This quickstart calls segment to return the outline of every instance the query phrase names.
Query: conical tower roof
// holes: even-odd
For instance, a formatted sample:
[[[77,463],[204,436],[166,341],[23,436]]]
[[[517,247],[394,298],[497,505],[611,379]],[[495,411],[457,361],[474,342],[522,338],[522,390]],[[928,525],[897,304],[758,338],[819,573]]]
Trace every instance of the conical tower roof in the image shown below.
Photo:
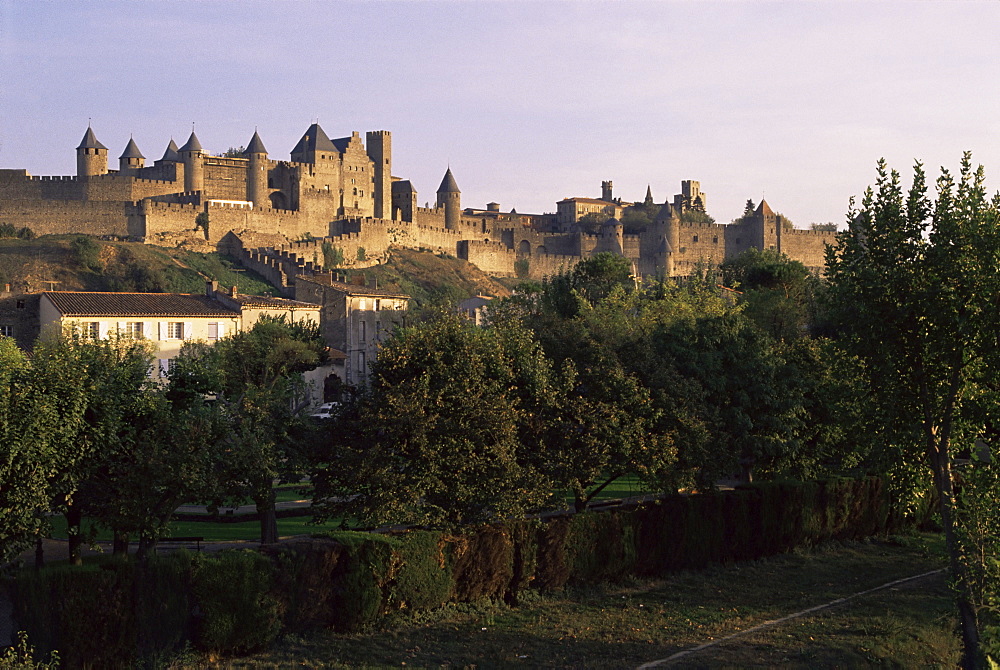
[[[203,148],[194,131],[193,130],[186,144],[178,150],[181,152],[202,152]]]
[[[755,214],[761,214],[765,216],[773,216],[774,212],[766,202],[763,199],[756,209]]]
[[[655,222],[662,222],[677,218],[679,218],[673,204],[667,201],[661,207],[655,218]]]
[[[167,161],[180,162],[180,158],[178,152],[178,147],[172,138],[171,138],[161,160],[162,161]]]
[[[650,185],[647,185],[647,190],[646,195],[644,201],[645,204],[651,204],[654,202],[652,194]]]
[[[460,191],[449,167],[436,193],[460,193]]]
[[[338,151],[327,135],[319,125],[318,123],[313,123],[307,130],[291,153],[294,154],[319,151],[334,152]]]
[[[96,149],[107,150],[107,147],[105,146],[97,140],[95,135],[90,126],[89,126],[80,144],[76,149]]]
[[[139,150],[133,138],[130,137],[130,139],[123,153],[119,158],[133,158],[146,159]]]
[[[255,130],[254,134],[244,152],[244,155],[259,154],[267,154],[267,151],[262,142],[257,131]]]

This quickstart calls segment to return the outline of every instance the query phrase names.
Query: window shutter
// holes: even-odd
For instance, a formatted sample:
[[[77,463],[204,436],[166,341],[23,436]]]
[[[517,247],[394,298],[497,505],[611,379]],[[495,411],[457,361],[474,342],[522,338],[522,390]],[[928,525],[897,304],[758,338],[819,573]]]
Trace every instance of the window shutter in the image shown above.
[[[182,335],[184,340],[190,340],[193,335],[193,322],[184,322]]]
[[[98,338],[103,339],[107,338],[108,334],[108,322],[100,321],[98,324]]]
[[[119,334],[125,334],[127,331],[127,322],[118,322],[117,325],[117,329]]]
[[[167,322],[158,322],[158,340],[167,340],[168,328]]]
[[[170,359],[158,359],[159,369],[159,373],[161,377],[166,377],[169,371],[170,363]]]
[[[225,329],[226,325],[225,322],[219,322],[217,325],[218,329],[217,331],[218,339],[221,339],[225,337]]]

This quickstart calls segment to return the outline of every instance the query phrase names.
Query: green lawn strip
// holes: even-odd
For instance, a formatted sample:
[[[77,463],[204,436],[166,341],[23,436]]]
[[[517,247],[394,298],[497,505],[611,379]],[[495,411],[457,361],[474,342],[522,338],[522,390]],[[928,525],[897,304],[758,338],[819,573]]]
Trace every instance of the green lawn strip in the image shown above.
[[[202,537],[207,541],[259,540],[260,536],[260,522],[255,520],[242,522],[178,521],[170,524],[170,535],[174,537]],[[341,521],[337,519],[318,525],[309,523],[311,516],[282,518],[277,519],[279,537],[289,537],[339,529]],[[52,517],[52,537],[63,539],[67,538],[65,518],[61,516]],[[98,529],[96,540],[100,542],[109,542],[113,539],[109,531]],[[90,521],[84,520],[84,529],[88,532],[92,525]]]
[[[545,595],[531,593],[518,609],[487,603],[448,606],[429,613],[399,614],[387,629],[360,635],[315,634],[285,639],[274,651],[241,661],[236,667],[266,667],[304,664],[354,668],[375,665],[506,667],[510,666],[633,667],[777,618],[898,579],[942,567],[941,542],[936,536],[918,536],[890,541],[828,546],[816,551],[802,551],[752,563],[679,574],[665,579],[616,585],[571,588]],[[791,622],[748,640],[746,646],[761,638],[763,665],[778,663],[811,664],[810,658],[850,665],[873,662],[901,665],[947,663],[958,640],[948,634],[948,593],[919,583],[910,589],[879,592],[828,614]],[[734,640],[718,651],[721,665],[755,664],[739,650],[744,644]],[[698,657],[689,659],[687,667],[717,665]]]

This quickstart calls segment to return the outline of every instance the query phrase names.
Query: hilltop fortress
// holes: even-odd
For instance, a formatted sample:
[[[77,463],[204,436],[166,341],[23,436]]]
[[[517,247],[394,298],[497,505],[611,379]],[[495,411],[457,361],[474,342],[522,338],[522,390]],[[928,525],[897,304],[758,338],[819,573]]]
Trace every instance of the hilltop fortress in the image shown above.
[[[0,223],[29,228],[36,234],[87,233],[171,246],[182,244],[212,245],[239,258],[280,286],[293,286],[295,274],[332,267],[365,267],[381,262],[391,246],[397,245],[453,255],[471,262],[487,273],[538,279],[570,267],[583,258],[605,251],[628,257],[639,275],[684,276],[704,262],[719,263],[748,249],[776,249],[818,271],[824,264],[824,245],[832,241],[834,231],[799,230],[786,226],[765,202],[734,224],[694,223],[685,214],[691,210],[704,212],[706,197],[697,181],[682,181],[682,193],[654,208],[649,190],[645,203],[625,203],[613,197],[611,181],[603,184],[601,198],[567,198],[557,203],[557,214],[502,213],[496,202],[483,209],[462,208],[461,193],[449,167],[438,189],[435,207],[419,207],[412,182],[392,176],[391,132],[379,130],[331,140],[318,124],[311,124],[285,161],[271,159],[257,131],[241,154],[217,156],[206,153],[194,132],[180,149],[171,139],[161,158],[150,165],[131,138],[120,156],[118,170],[109,169],[108,150],[89,127],[77,149],[77,175],[32,177],[26,170],[0,169]],[[630,208],[642,206],[657,212],[642,229],[627,235],[620,219]],[[589,216],[607,220],[593,228],[581,225]]]

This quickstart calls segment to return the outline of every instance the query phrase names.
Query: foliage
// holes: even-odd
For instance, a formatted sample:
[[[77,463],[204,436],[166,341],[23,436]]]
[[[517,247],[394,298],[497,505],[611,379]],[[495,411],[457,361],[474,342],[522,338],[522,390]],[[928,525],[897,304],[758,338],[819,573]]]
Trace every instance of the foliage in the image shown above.
[[[781,340],[792,340],[806,336],[818,283],[801,262],[789,259],[785,254],[771,249],[765,250],[748,249],[735,258],[725,261],[720,268],[724,285],[741,291],[740,302],[745,305],[745,312],[756,324],[775,338]]]
[[[530,266],[530,258],[520,258],[514,261],[514,265],[515,275],[519,278],[527,278]]]
[[[229,654],[240,654],[268,648],[281,630],[282,614],[278,600],[269,593],[273,579],[273,566],[268,558],[252,551],[229,551],[207,560],[198,555],[193,563],[192,590],[200,612],[196,625],[198,646],[208,651]]]
[[[0,238],[15,238],[19,239],[30,240],[34,238],[35,234],[30,228],[26,227],[17,228],[13,225],[8,223],[2,223],[0,226]]]
[[[596,234],[600,229],[603,224],[613,217],[600,212],[591,212],[579,218],[575,225],[577,229],[588,234]]]
[[[969,447],[992,419],[998,365],[995,333],[1000,307],[1000,196],[986,198],[983,167],[973,168],[969,153],[963,157],[957,182],[946,169],[937,181],[936,199],[929,198],[922,166],[915,164],[912,187],[904,194],[898,174],[879,161],[876,187],[867,189],[859,210],[849,212],[850,229],[839,234],[827,258],[831,289],[830,298],[842,345],[863,363],[862,371],[871,391],[866,403],[878,423],[886,461],[905,480],[919,482],[921,467],[933,477],[948,547],[965,650],[965,665],[975,665],[979,650],[976,603],[984,601],[961,539],[971,520],[954,488],[954,450]]]
[[[342,266],[345,262],[343,251],[340,247],[335,247],[328,241],[322,242],[323,264],[323,270],[330,270]]]
[[[702,210],[691,208],[682,210],[679,218],[682,223],[707,224],[712,224],[716,223],[715,219]]]
[[[537,346],[524,331],[515,327],[478,328],[454,313],[442,313],[434,320],[399,330],[382,347],[372,375],[370,391],[344,413],[344,421],[330,437],[330,452],[322,458],[321,470],[315,477],[315,500],[329,515],[347,512],[368,524],[411,523],[442,527],[521,514],[549,496],[545,481],[526,461],[525,452],[533,449],[528,423],[531,418],[533,397],[546,386],[548,368]]]
[[[35,660],[35,649],[29,644],[27,633],[20,630],[17,635],[17,642],[14,646],[8,647],[0,654],[0,670],[57,670],[59,666],[59,653],[53,651],[48,662],[44,662]]]
[[[327,350],[317,325],[306,321],[289,322],[283,317],[262,316],[252,328],[221,340],[211,347],[201,343],[186,343],[170,371],[170,395],[193,403],[204,394],[214,395],[213,418],[223,426],[221,443],[227,451],[221,478],[229,483],[229,495],[236,498],[248,497],[254,500],[261,515],[262,542],[268,543],[277,541],[273,483],[276,477],[298,482],[312,437],[312,426],[302,413],[312,402],[300,374],[325,363]]]
[[[356,256],[357,260],[362,262],[367,260],[367,254],[365,248],[361,246],[358,246]]]
[[[80,267],[84,269],[99,272],[105,268],[100,259],[101,245],[92,238],[85,235],[78,235],[71,240],[70,247]]]

